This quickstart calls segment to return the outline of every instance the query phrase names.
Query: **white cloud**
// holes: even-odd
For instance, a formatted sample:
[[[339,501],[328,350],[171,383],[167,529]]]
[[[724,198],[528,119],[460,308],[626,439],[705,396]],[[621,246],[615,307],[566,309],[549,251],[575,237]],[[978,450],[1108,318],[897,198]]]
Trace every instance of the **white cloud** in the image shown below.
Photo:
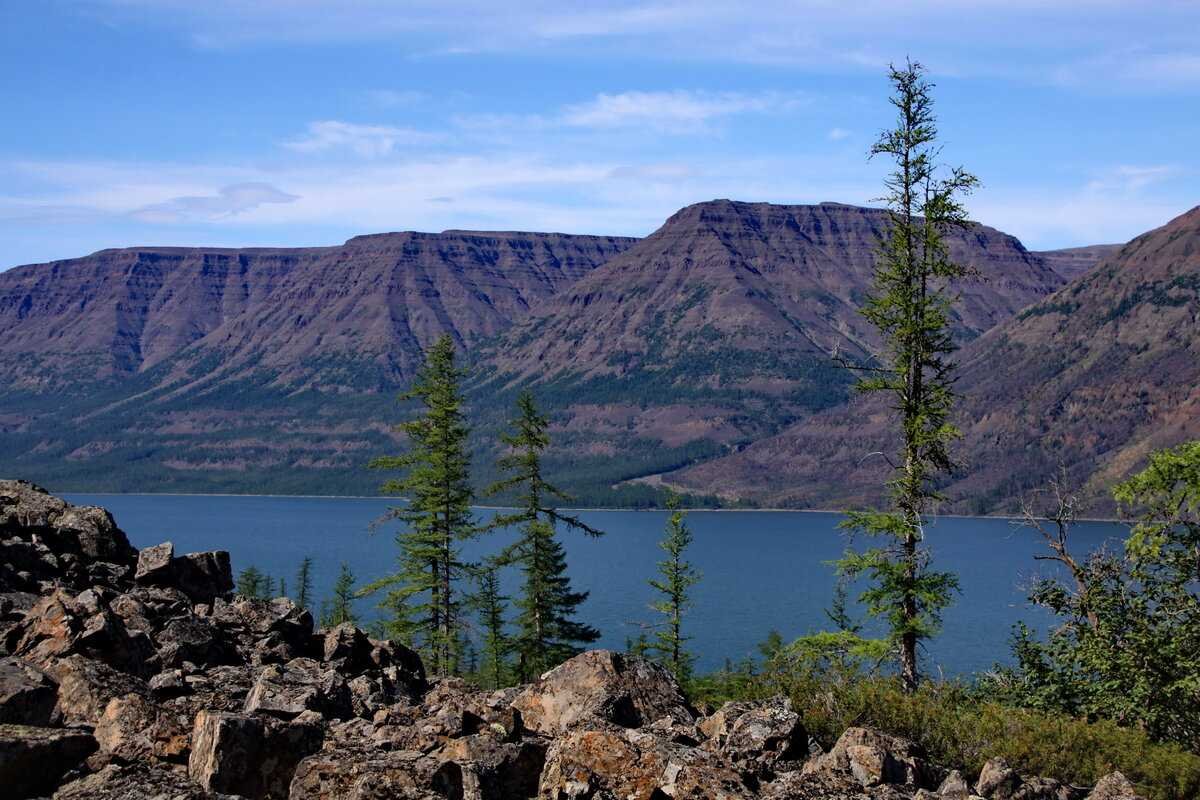
[[[851,136],[851,131],[838,127],[834,127],[828,132],[827,137],[830,141],[840,141],[846,139]]]
[[[331,151],[348,151],[364,158],[375,158],[391,154],[400,146],[425,145],[438,141],[439,136],[422,131],[381,125],[363,125],[334,120],[326,120],[309,123],[306,135],[283,143],[290,150],[302,153],[319,153]]]
[[[630,91],[617,94],[600,94],[589,102],[565,107],[561,119],[568,126],[595,128],[611,128],[631,126],[649,126],[659,130],[682,131],[702,130],[707,122],[716,118],[746,113],[760,113],[793,109],[803,101],[798,95],[773,92],[756,93],[724,92],[717,93],[678,90],[674,91]]]

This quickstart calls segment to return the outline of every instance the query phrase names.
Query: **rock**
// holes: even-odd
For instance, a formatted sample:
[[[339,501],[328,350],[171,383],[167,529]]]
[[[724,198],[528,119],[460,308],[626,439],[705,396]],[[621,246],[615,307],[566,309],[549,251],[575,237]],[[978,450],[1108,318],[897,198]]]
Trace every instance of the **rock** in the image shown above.
[[[175,585],[194,602],[212,604],[215,598],[224,596],[233,591],[234,586],[228,551],[213,551],[212,552],[196,553],[174,558],[171,563]]]
[[[465,796],[481,800],[507,800],[511,798],[532,798],[538,793],[539,780],[545,760],[546,744],[536,741],[506,742],[489,735],[476,735],[450,741],[433,755],[439,762],[438,771],[447,783],[462,782]]]
[[[957,770],[952,770],[942,782],[938,788],[938,795],[945,800],[969,800],[972,794],[970,786],[965,777]]]
[[[352,716],[351,695],[344,679],[335,670],[326,669],[313,659],[299,658],[282,665],[269,665],[261,670],[245,701],[245,712],[268,714],[289,720],[307,711],[315,711],[329,718],[345,719]]]
[[[203,790],[189,779],[185,768],[161,763],[149,764],[139,763],[126,765],[113,763],[106,766],[94,773],[66,784],[53,795],[53,800],[144,800],[149,797],[158,800],[237,800],[236,797]]]
[[[989,800],[1014,800],[1022,783],[1020,776],[1001,758],[993,758],[986,762],[976,783],[975,793]]]
[[[157,633],[159,664],[164,668],[177,667],[187,662],[203,667],[234,663],[237,659],[235,648],[225,638],[220,629],[209,620],[192,614],[185,614],[168,620]]]
[[[84,731],[71,729],[56,729],[18,725],[0,724],[0,782],[5,798],[17,799],[50,793],[64,775],[84,761],[98,747],[92,735]]]
[[[460,777],[455,786],[455,776],[438,770],[442,763],[428,755],[411,751],[380,751],[369,748],[353,748],[346,747],[326,750],[306,758],[297,765],[289,790],[289,800],[445,800],[450,797],[466,798]]]
[[[140,675],[154,668],[155,656],[152,642],[145,632],[127,629],[122,619],[110,610],[108,602],[112,595],[108,590],[92,588],[73,596],[62,590],[56,590],[40,600],[28,611],[22,621],[6,633],[7,651],[45,669],[59,657],[76,653],[100,660],[125,671]]]
[[[111,699],[129,694],[146,694],[147,685],[137,677],[119,671],[105,663],[75,655],[58,662],[47,671],[59,682],[58,701],[58,711],[66,723],[96,724]]]
[[[863,788],[889,784],[912,786],[916,788],[933,788],[938,783],[934,769],[924,759],[924,753],[916,744],[900,737],[891,736],[870,728],[855,727],[847,729],[828,753],[815,757],[803,765],[804,774],[850,774]]]
[[[1133,783],[1126,778],[1121,772],[1117,771],[1102,777],[1087,796],[1087,800],[1146,800],[1137,791]]]
[[[547,753],[538,796],[547,800],[564,800],[568,798],[627,798],[631,800],[659,800],[663,798],[693,798],[709,800],[729,800],[754,796],[737,774],[708,752],[700,749],[665,743],[646,733],[618,728],[609,730],[574,730],[554,740]]]
[[[94,734],[101,752],[124,762],[160,760],[186,762],[190,743],[190,726],[178,717],[171,714],[139,694],[131,694],[110,700],[96,725]]]
[[[374,665],[371,658],[373,647],[371,642],[364,632],[352,624],[344,623],[329,630],[325,633],[322,644],[323,660],[344,674],[356,675]]]
[[[0,724],[13,724],[35,726],[49,726],[53,720],[58,691],[58,683],[36,667],[13,657],[2,657],[0,661]]]
[[[174,547],[170,541],[139,551],[134,579],[138,583],[148,585],[156,585],[169,584],[173,578],[172,562],[174,558]]]
[[[311,614],[286,598],[263,600],[238,596],[232,603],[219,598],[214,602],[211,615],[213,622],[233,637],[244,658],[255,663],[281,663],[295,658],[312,655],[319,656],[321,651],[312,652],[313,621]]]
[[[544,675],[515,698],[512,706],[520,712],[526,728],[548,734],[563,732],[579,724],[595,721],[610,722],[624,727],[635,728],[667,716],[684,723],[692,723],[695,716],[670,674],[663,668],[646,660],[609,651],[598,650],[586,652],[569,660]]]
[[[279,722],[252,715],[223,712],[201,711],[196,717],[192,733],[192,748],[188,763],[188,774],[204,790],[242,795],[252,800],[288,797],[288,786],[298,763],[306,756],[320,749],[323,739],[323,729],[316,715],[304,715],[288,723]]]
[[[789,699],[778,697],[761,703],[727,703],[715,713],[697,724],[699,731],[708,738],[703,747],[728,758],[736,767],[749,775],[762,778],[770,778],[781,763],[794,762],[793,768],[798,770],[807,756],[807,736],[798,714],[792,711]]]

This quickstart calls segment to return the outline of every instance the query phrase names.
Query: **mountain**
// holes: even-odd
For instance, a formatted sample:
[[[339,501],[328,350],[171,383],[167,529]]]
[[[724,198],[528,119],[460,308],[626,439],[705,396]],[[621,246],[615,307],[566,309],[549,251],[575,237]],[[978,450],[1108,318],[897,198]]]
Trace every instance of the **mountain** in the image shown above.
[[[1074,280],[1089,271],[1101,262],[1117,253],[1122,248],[1121,244],[1107,244],[1035,252],[1048,266],[1068,281]]]
[[[789,206],[719,200],[690,206],[673,215],[659,230],[561,292],[496,339],[483,343],[477,351],[488,397],[500,398],[505,388],[532,383],[559,423],[559,468],[577,485],[590,481],[594,493],[607,485],[670,470],[737,449],[847,399],[853,374],[835,364],[833,354],[859,362],[877,345],[874,333],[857,311],[871,284],[876,246],[889,224],[886,211],[829,203],[813,206]],[[1063,285],[1062,278],[1012,237],[982,225],[972,225],[951,237],[951,251],[978,276],[963,286],[954,321],[956,338],[965,343]],[[704,490],[721,493],[718,480]]]
[[[1015,511],[1020,497],[1038,489],[1060,470],[1083,492],[1092,513],[1111,510],[1108,487],[1141,465],[1151,450],[1200,437],[1200,206],[1157,229],[1139,237],[1075,281],[984,334],[960,352],[958,421],[964,436],[956,448],[965,467],[944,487],[951,509],[975,513]],[[664,476],[665,482],[702,493],[718,486],[729,496],[771,504],[838,506],[876,499],[885,465],[865,455],[889,446],[888,413],[879,401],[862,400],[798,423],[735,454]]]
[[[465,352],[478,484],[493,479],[494,443],[518,390],[530,386],[551,416],[555,443],[547,468],[584,503],[635,505],[652,501],[663,482],[715,499],[816,507],[868,496],[878,488],[878,464],[857,462],[884,437],[886,418],[852,396],[853,373],[841,364],[866,361],[879,342],[857,311],[871,284],[876,244],[888,227],[886,211],[830,203],[797,207],[717,200],[683,208],[646,239],[527,233],[393,233],[357,237],[338,247],[282,249],[133,248],[0,272],[0,472],[29,476],[59,489],[118,491],[208,491],[355,494],[372,492],[379,479],[362,467],[372,456],[398,449],[392,425],[407,412],[395,403],[433,338],[448,331]],[[963,385],[990,399],[969,408],[969,445],[990,451],[985,424],[1017,426],[1020,415],[1003,404],[1022,392],[1022,369],[1061,368],[1046,384],[1074,375],[1058,354],[1062,343],[1040,328],[1064,292],[1099,278],[1117,259],[1093,267],[1068,288],[1061,272],[1082,271],[1104,248],[1034,254],[1008,234],[974,223],[950,237],[953,254],[974,272],[960,287],[952,323],[963,361]],[[972,456],[997,481],[1034,441],[993,462],[987,452]],[[990,350],[999,334],[1037,354],[1026,363],[1015,349]],[[961,488],[1001,502],[1005,491],[965,482]],[[1106,418],[1094,416],[1073,436],[1108,430]],[[1171,374],[1152,367],[1167,394],[1178,390]],[[1100,346],[1105,331],[1090,331],[1088,345]]]
[[[480,233],[448,231],[441,234],[395,233],[355,237],[339,247],[280,249],[138,248],[102,251],[84,258],[15,268],[0,275],[0,375],[36,386],[54,378],[116,378],[141,373],[186,351],[191,359],[218,358],[224,367],[254,365],[279,371],[277,380],[290,383],[312,377],[313,366],[342,359],[371,364],[386,380],[409,378],[424,346],[445,331],[464,345],[499,331],[530,308],[633,244],[635,239],[534,233]]]
[[[138,248],[103,251],[84,258],[16,268],[0,274],[0,434],[5,440],[4,470],[60,485],[104,489],[193,489],[360,492],[371,485],[361,472],[362,455],[392,446],[387,421],[395,417],[394,397],[420,363],[422,349],[446,331],[464,346],[496,333],[554,293],[633,244],[635,239],[535,233],[394,233],[355,237],[339,247],[286,249]]]

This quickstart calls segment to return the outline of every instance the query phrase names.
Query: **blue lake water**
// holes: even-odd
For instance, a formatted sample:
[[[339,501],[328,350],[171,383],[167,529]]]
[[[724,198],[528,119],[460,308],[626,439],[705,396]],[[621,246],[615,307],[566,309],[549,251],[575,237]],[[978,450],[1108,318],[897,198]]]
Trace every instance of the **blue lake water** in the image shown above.
[[[790,639],[828,626],[825,614],[835,583],[828,561],[840,556],[848,541],[836,528],[840,516],[832,513],[693,511],[687,517],[696,539],[688,556],[703,573],[685,623],[701,671],[756,654],[756,646],[774,628]],[[105,506],[138,548],[171,540],[179,553],[222,548],[231,552],[235,572],[251,564],[290,583],[303,556],[314,557],[316,596],[328,596],[341,562],[347,562],[362,584],[390,572],[396,555],[392,527],[370,533],[371,525],[392,502],[385,499],[213,496],[67,494],[70,502]],[[940,518],[929,528],[928,539],[937,567],[957,573],[963,589],[945,615],[944,629],[924,653],[925,669],[963,676],[1008,660],[1011,628],[1019,619],[1042,628],[1048,619],[1024,599],[1031,580],[1052,568],[1032,558],[1042,551],[1035,534],[1004,519]],[[647,606],[655,598],[646,581],[654,575],[666,512],[586,511],[580,516],[607,534],[599,540],[563,531],[574,586],[591,593],[579,616],[603,632],[598,646],[621,648],[656,616]],[[1082,552],[1124,535],[1124,527],[1114,523],[1081,523],[1074,532],[1074,547]],[[464,554],[472,560],[497,551],[513,538],[502,530],[465,545]],[[363,599],[360,609],[364,621],[373,617],[372,601]],[[504,580],[510,592],[517,586],[515,574]],[[477,515],[484,520],[494,512],[480,508]]]

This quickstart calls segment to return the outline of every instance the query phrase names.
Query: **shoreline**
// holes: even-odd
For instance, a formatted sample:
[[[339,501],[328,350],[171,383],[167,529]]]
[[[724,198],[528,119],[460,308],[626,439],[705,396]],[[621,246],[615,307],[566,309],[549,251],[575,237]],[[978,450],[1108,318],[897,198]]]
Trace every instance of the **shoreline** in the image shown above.
[[[377,495],[322,495],[173,492],[94,492],[65,490],[54,492],[60,496],[83,495],[99,497],[190,497],[348,500],[397,500],[395,496]],[[845,514],[847,509],[787,508],[725,508],[696,507],[681,509],[688,513],[782,513],[805,514]],[[660,508],[590,507],[562,506],[561,510],[576,512],[611,512],[662,513],[668,509]],[[1019,516],[1004,515],[933,514],[932,519],[962,519],[1003,520],[1011,522],[1020,522]],[[1121,523],[1125,521],[1117,518],[1079,517],[1075,522],[1100,523]],[[513,506],[472,504],[472,508],[487,510],[510,510]]]

